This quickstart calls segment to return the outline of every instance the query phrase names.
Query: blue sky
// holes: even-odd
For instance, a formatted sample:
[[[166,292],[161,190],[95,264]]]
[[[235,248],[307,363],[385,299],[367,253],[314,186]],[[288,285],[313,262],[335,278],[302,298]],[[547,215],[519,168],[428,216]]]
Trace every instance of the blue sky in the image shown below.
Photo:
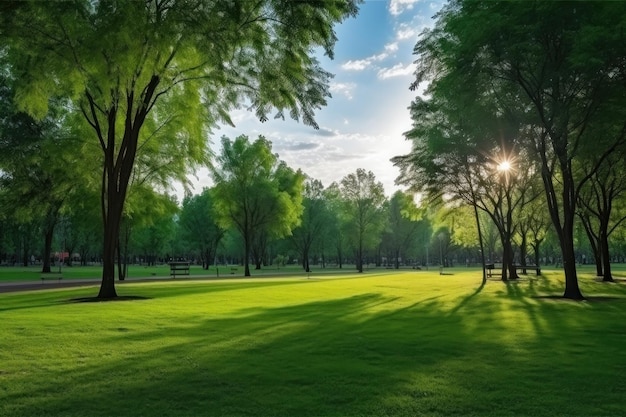
[[[411,127],[408,107],[417,94],[408,90],[413,77],[415,59],[412,52],[420,32],[433,24],[433,17],[442,6],[444,0],[367,0],[361,6],[359,15],[335,27],[338,39],[333,60],[321,56],[322,67],[336,75],[330,85],[332,96],[327,106],[317,112],[316,119],[320,127],[319,131],[291,120],[270,120],[264,123],[258,122],[253,113],[242,110],[232,114],[237,128],[225,127],[214,130],[212,141],[217,147],[223,134],[232,139],[241,134],[247,134],[252,140],[262,134],[273,143],[273,151],[292,168],[300,169],[311,177],[321,180],[325,187],[362,167],[375,173],[378,181],[382,182],[388,195],[399,189],[393,183],[399,172],[390,162],[391,157],[407,153],[410,149],[410,143],[404,140],[403,133]],[[196,194],[211,183],[205,170],[201,170],[194,181]]]

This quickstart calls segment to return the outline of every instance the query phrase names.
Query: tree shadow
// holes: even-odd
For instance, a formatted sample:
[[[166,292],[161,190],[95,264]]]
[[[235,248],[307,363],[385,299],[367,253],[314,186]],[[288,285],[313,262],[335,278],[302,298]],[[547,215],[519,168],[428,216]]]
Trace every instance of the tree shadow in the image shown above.
[[[496,404],[501,415],[553,415],[555,408],[566,414],[587,414],[603,408],[577,408],[581,404],[595,407],[594,394],[611,389],[606,380],[595,380],[591,389],[588,379],[577,381],[578,374],[570,372],[570,362],[594,364],[596,351],[620,355],[622,336],[619,332],[597,341],[586,329],[600,326],[623,313],[624,308],[607,317],[600,302],[597,310],[585,310],[583,315],[573,315],[582,305],[540,302],[532,298],[548,288],[540,282],[515,282],[507,284],[505,292],[488,297],[477,297],[486,287],[482,284],[451,308],[443,294],[414,300],[406,296],[387,296],[374,292],[340,298],[272,307],[247,307],[219,316],[185,316],[185,322],[168,322],[167,326],[128,326],[132,321],[117,322],[86,339],[92,353],[88,361],[77,352],[59,350],[56,355],[73,358],[78,365],[69,369],[55,369],[54,357],[43,371],[44,379],[21,375],[18,385],[4,396],[7,414],[20,415],[35,411],[49,415],[157,415],[168,416],[201,415],[295,415],[299,416],[492,414]],[[514,313],[518,323],[532,322],[532,332],[525,333],[497,319],[493,312]],[[545,399],[544,392],[563,392],[562,385],[578,390],[579,403],[567,395],[552,395]],[[621,353],[614,371],[617,378],[626,361]],[[124,348],[124,355],[109,356],[110,348]],[[499,395],[494,387],[517,387]],[[530,389],[541,378],[542,390]],[[619,402],[622,394],[618,389],[613,396]]]

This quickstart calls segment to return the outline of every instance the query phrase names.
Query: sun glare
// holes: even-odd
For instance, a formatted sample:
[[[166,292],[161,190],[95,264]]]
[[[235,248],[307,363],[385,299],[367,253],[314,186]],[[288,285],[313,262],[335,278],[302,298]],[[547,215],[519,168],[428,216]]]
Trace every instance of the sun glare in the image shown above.
[[[506,160],[503,161],[499,163],[497,169],[500,171],[508,171],[511,169],[511,165],[510,161]]]

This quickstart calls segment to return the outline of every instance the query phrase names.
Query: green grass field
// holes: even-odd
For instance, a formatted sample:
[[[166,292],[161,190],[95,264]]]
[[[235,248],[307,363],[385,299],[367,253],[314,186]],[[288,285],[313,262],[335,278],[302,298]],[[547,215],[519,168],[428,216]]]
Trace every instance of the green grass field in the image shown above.
[[[22,266],[10,267],[2,266],[0,270],[0,283],[5,282],[36,281],[41,279],[41,266],[22,267]],[[216,278],[219,272],[219,277],[243,276],[244,270],[243,266],[235,265],[219,265],[219,271],[212,265],[207,271],[198,265],[190,265],[190,277],[199,277]],[[143,278],[163,278],[170,277],[170,269],[168,265],[143,266],[137,265],[130,265],[128,269],[128,279]],[[60,269],[64,280],[87,279],[98,279],[102,277],[102,266],[74,266],[70,267],[64,266]],[[282,275],[287,274],[307,276],[299,265],[291,265],[287,267],[266,267],[256,272],[251,265],[251,271],[253,275]],[[354,272],[354,266],[349,266],[342,270],[331,268],[324,269],[316,268],[316,273],[325,273]],[[55,266],[51,270],[58,274],[59,268]]]
[[[117,293],[127,299],[113,302],[79,302],[75,299],[95,296],[98,286],[0,294],[0,416],[201,416],[415,416],[420,415],[557,416],[623,416],[626,403],[626,284],[621,281],[609,284],[598,283],[589,275],[581,275],[581,287],[589,301],[573,302],[558,299],[563,289],[563,275],[557,271],[507,284],[494,280],[481,287],[479,273],[457,271],[441,276],[436,271],[370,272],[362,275],[211,281],[182,280],[120,285]]]

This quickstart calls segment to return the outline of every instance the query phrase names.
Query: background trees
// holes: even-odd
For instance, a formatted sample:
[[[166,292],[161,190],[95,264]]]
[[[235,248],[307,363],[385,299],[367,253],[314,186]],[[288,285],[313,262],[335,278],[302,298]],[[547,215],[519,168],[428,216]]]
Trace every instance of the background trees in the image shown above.
[[[380,233],[384,227],[382,207],[385,201],[384,190],[381,183],[377,182],[373,173],[362,169],[357,169],[356,173],[350,174],[342,179],[340,187],[341,198],[344,206],[346,236],[354,250],[357,272],[363,272],[363,266],[365,250],[374,248],[380,240]]]
[[[323,193],[324,189],[322,183],[318,180],[308,178],[304,184],[303,203],[303,212],[300,225],[294,228],[291,238],[305,272],[310,272],[310,263],[311,249],[315,247],[315,244],[326,238],[325,232],[331,224],[332,220],[328,205]],[[323,246],[319,245],[318,249],[323,251]]]
[[[179,238],[186,248],[188,248],[188,253],[196,254],[197,258],[201,261],[203,268],[208,269],[213,262],[216,255],[218,246],[225,233],[225,229],[220,226],[217,222],[217,214],[215,204],[214,191],[211,189],[204,189],[200,195],[186,196],[182,203],[178,224],[180,228]]]
[[[261,136],[251,144],[247,136],[239,136],[233,141],[224,136],[222,140],[222,150],[211,170],[215,182],[216,210],[219,220],[224,227],[233,227],[238,230],[242,238],[244,249],[243,257],[245,269],[245,276],[250,276],[249,261],[255,244],[261,253],[262,247],[269,237],[282,237],[290,234],[292,229],[299,223],[302,210],[302,189],[304,177],[300,172],[295,172],[278,159],[271,151],[271,143]]]
[[[470,115],[487,106],[508,125],[503,138],[516,140],[525,157],[537,163],[536,172],[541,174],[548,209],[560,245],[566,279],[564,297],[581,300],[576,273],[576,255],[574,247],[576,206],[581,189],[608,156],[624,142],[624,70],[621,64],[626,53],[623,42],[623,31],[613,29],[624,27],[624,4],[602,3],[603,4],[556,2],[481,2],[458,0],[449,3],[438,16],[436,27],[426,32],[414,49],[418,57],[418,68],[413,89],[421,82],[430,82],[428,90],[436,102],[450,103],[465,115]],[[593,140],[596,159],[584,174],[577,169],[585,144]],[[613,115],[613,134],[600,137],[592,134],[594,124],[599,123],[607,112]]]
[[[186,148],[178,157],[192,166],[205,161],[207,149],[202,127],[211,127],[219,120],[231,123],[228,112],[246,102],[261,121],[265,120],[274,108],[280,118],[286,113],[293,118],[315,127],[314,110],[325,104],[330,76],[311,55],[314,47],[321,47],[331,58],[335,39],[332,25],[357,12],[356,0],[333,2],[293,2],[289,0],[252,2],[206,2],[191,0],[172,3],[158,0],[139,2],[132,0],[112,2],[86,1],[52,2],[26,1],[3,6],[2,35],[14,73],[19,74],[17,96],[21,108],[41,118],[48,112],[48,97],[56,94],[71,99],[72,109],[82,114],[102,152],[102,211],[104,227],[103,258],[103,277],[99,297],[115,297],[114,260],[127,192],[137,157],[148,137],[141,137],[147,121],[153,118],[156,126],[164,126],[176,119],[180,122],[176,135],[180,148]]]

